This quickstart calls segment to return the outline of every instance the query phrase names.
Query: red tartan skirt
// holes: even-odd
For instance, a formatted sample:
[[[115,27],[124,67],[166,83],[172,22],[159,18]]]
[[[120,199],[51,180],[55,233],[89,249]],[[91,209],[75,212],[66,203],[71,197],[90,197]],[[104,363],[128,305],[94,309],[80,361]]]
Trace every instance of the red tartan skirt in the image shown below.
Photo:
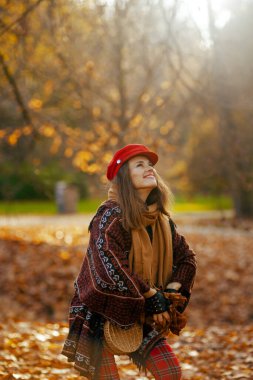
[[[156,344],[150,352],[145,362],[145,368],[149,370],[154,377],[155,380],[181,380],[181,368],[178,360],[170,346],[165,339],[162,339],[156,343]],[[103,348],[101,360],[100,371],[99,376],[97,380],[120,380],[114,357],[108,350],[104,349]]]

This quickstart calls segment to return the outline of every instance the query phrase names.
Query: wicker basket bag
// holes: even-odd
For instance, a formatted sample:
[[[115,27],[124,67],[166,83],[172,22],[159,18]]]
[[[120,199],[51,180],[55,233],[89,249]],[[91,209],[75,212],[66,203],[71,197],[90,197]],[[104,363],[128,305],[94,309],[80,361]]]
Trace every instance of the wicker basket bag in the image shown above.
[[[111,323],[111,322],[107,320],[104,325],[104,335],[107,348],[115,355],[121,355],[128,354],[137,350],[140,346],[142,342],[143,336],[143,328],[140,323],[136,323],[128,329],[124,329]]]

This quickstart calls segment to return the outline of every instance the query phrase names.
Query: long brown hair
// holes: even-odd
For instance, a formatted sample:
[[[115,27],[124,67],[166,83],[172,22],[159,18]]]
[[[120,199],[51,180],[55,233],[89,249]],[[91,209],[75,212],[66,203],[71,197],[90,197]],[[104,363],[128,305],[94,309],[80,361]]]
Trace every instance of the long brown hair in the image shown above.
[[[147,211],[147,206],[157,202],[157,207],[163,214],[168,216],[170,215],[169,210],[171,206],[173,199],[172,193],[159,174],[155,171],[155,176],[157,180],[157,187],[152,190],[149,195],[145,203],[141,198],[140,198],[137,191],[134,187],[130,176],[128,162],[127,162],[122,165],[115,178],[113,182],[117,185],[118,199],[123,216],[123,226],[126,230],[138,228],[142,227],[142,213]]]

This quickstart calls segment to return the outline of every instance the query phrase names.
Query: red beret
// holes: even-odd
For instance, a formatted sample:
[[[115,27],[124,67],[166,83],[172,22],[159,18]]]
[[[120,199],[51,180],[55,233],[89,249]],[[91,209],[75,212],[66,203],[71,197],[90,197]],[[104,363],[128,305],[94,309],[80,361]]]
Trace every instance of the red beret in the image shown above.
[[[108,166],[107,171],[107,178],[111,181],[116,175],[118,171],[125,162],[131,158],[138,155],[147,156],[154,166],[157,163],[158,159],[158,155],[155,153],[149,150],[146,146],[138,144],[129,144],[124,147],[116,152],[113,157]]]

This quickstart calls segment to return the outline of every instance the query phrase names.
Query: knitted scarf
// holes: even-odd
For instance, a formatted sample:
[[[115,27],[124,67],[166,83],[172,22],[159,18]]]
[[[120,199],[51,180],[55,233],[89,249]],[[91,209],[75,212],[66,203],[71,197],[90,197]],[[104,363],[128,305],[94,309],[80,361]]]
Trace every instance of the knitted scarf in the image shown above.
[[[151,205],[148,210],[143,213],[143,223],[140,228],[131,230],[132,240],[132,246],[129,255],[129,265],[130,271],[139,275],[145,282],[149,283],[151,287],[155,286],[164,289],[169,282],[171,277],[172,271],[173,252],[172,251],[172,235],[168,220],[160,211],[156,209],[155,205]],[[117,201],[117,187],[113,184],[108,192],[108,198]],[[153,238],[151,243],[146,227],[151,225]]]

